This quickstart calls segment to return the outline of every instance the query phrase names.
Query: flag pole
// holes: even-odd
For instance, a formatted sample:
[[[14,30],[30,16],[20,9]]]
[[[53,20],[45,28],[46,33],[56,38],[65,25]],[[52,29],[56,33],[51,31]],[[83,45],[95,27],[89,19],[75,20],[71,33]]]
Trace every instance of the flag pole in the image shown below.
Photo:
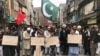
[[[39,24],[39,20],[40,22],[39,17],[39,8],[38,11],[38,26]]]

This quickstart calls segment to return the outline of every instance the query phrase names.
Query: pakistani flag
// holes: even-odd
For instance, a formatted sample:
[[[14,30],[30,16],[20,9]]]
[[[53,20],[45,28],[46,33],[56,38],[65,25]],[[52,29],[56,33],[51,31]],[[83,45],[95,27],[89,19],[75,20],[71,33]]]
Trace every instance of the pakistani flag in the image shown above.
[[[42,0],[42,11],[44,16],[48,18],[46,19],[50,19],[49,20],[54,22],[56,19],[58,12],[59,8],[50,1],[48,0]]]

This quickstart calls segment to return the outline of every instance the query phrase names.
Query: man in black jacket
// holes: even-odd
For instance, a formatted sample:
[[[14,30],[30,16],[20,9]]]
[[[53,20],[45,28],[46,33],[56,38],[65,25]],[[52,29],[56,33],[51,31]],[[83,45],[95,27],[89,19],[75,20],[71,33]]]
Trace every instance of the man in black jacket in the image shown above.
[[[93,26],[90,33],[90,44],[91,56],[95,56],[96,54],[97,43],[98,41],[97,42],[98,38],[98,34],[97,36],[98,32],[98,27],[97,26]]]
[[[83,37],[84,35],[83,40],[83,44],[85,53],[83,54],[88,55],[86,54],[90,55],[91,54],[90,51],[90,31],[89,27],[85,27],[84,33]]]
[[[70,31],[66,29],[66,25],[64,23],[62,26],[62,30],[60,31],[60,35],[59,39],[60,41],[60,45],[61,51],[62,51],[64,55],[68,54],[68,46],[67,41],[67,37],[70,32]]]

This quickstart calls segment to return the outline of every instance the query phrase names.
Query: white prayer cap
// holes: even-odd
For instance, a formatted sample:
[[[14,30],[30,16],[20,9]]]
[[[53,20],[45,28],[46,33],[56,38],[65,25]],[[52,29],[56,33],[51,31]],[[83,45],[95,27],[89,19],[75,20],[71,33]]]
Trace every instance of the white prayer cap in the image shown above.
[[[66,27],[66,24],[63,24],[62,27]]]
[[[27,30],[31,31],[30,30],[32,29],[28,27]]]
[[[96,25],[92,25],[96,28],[98,28],[98,26]]]
[[[78,29],[82,28],[79,24],[77,27]]]
[[[75,26],[74,24],[73,28],[77,28],[76,24]]]
[[[49,26],[46,28],[50,29],[52,27]]]

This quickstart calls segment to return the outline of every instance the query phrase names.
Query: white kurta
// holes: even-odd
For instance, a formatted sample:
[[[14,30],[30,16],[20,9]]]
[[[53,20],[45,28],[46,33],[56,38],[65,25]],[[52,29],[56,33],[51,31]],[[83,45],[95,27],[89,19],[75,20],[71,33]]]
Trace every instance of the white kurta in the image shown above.
[[[23,34],[23,48],[26,49],[30,49],[30,43],[31,45],[30,38],[30,34],[26,31],[24,31]]]

